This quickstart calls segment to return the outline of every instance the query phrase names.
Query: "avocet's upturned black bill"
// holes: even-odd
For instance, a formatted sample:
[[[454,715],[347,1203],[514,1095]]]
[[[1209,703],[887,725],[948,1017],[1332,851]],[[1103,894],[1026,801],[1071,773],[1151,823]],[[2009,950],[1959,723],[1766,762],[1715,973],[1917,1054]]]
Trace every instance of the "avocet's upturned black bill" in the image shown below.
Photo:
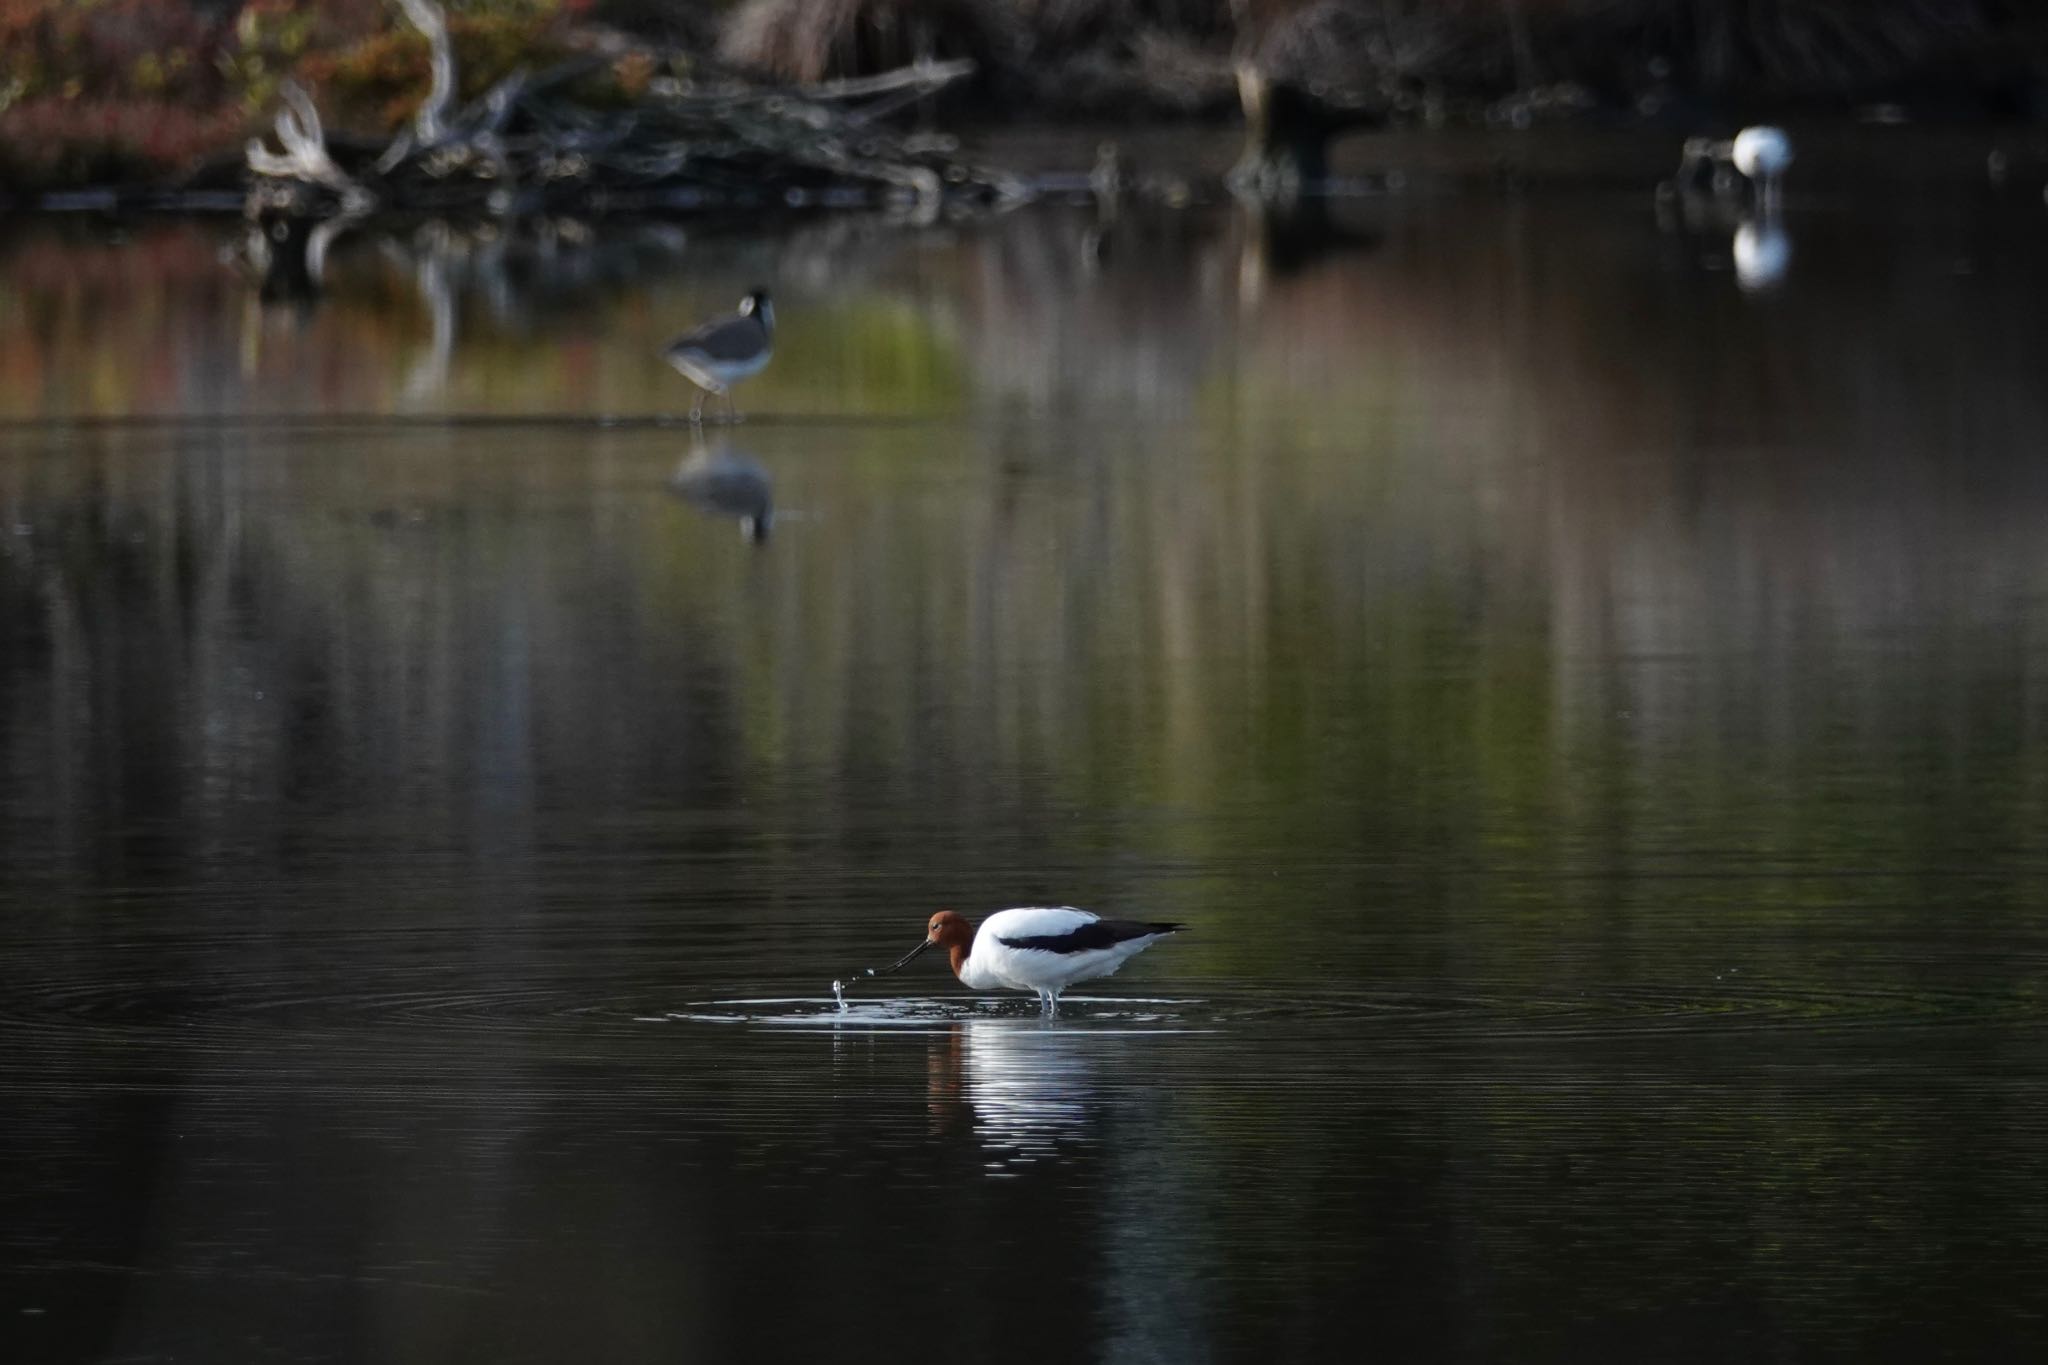
[[[937,945],[938,939],[928,938],[885,970],[891,972],[897,971],[906,966],[912,961],[929,949]]]
[[[1015,989],[1036,992],[1046,1013],[1055,1013],[1060,993],[1075,982],[1107,976],[1160,938],[1187,928],[1181,923],[1106,919],[1074,907],[1027,907],[1003,910],[986,918],[978,928],[956,911],[940,911],[930,918],[926,939],[887,970],[899,970],[933,947],[946,947],[953,973],[965,985],[974,990]]]
[[[701,421],[705,393],[725,396],[730,420],[738,420],[731,389],[740,381],[760,372],[771,359],[774,327],[773,306],[766,289],[755,288],[743,298],[734,314],[711,320],[679,336],[664,349],[665,359],[701,389],[691,410],[691,422]]]

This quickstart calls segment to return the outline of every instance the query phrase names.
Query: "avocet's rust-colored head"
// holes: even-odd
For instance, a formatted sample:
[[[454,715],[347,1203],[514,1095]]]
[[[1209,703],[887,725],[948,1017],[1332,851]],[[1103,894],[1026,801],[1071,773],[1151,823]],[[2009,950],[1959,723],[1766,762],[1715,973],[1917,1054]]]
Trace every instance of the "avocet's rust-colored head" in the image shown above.
[[[946,947],[956,974],[960,964],[969,953],[974,935],[974,927],[965,917],[954,911],[947,910],[935,913],[928,922],[926,939],[904,957],[887,969],[893,972],[907,965],[925,951],[934,947]]]
[[[974,934],[974,927],[962,914],[951,910],[943,910],[934,914],[927,923],[927,941],[933,944],[951,947],[957,945],[965,947],[971,945]]]

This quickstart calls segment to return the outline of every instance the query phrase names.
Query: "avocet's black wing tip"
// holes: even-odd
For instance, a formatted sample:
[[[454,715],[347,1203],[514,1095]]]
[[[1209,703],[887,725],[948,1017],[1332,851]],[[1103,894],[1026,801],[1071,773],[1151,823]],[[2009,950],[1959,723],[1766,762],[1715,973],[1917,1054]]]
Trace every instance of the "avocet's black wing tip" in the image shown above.
[[[1064,934],[1000,937],[998,942],[1013,949],[1066,953],[1109,948],[1138,939],[1151,938],[1178,931],[1186,927],[1179,924],[1122,920],[1096,919],[1078,925]]]

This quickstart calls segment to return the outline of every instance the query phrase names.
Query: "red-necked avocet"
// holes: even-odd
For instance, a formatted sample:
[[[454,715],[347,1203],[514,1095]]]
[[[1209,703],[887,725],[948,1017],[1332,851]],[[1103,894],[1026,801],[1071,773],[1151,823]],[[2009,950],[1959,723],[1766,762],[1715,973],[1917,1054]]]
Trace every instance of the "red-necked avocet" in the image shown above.
[[[1015,989],[1036,992],[1047,1015],[1056,1012],[1060,992],[1076,982],[1110,975],[1158,939],[1187,927],[1179,923],[1112,920],[1072,907],[1028,907],[1003,910],[987,917],[978,928],[958,912],[941,910],[929,919],[926,940],[887,970],[898,971],[931,947],[946,947],[954,975],[972,990]]]

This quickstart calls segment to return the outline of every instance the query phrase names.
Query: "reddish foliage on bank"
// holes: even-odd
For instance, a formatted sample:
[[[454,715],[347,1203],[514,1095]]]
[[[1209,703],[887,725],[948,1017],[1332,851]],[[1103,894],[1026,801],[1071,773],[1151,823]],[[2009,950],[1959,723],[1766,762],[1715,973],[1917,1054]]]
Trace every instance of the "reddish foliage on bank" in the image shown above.
[[[275,109],[282,80],[296,77],[349,119],[387,129],[412,111],[428,86],[429,68],[425,43],[398,19],[388,0],[0,0],[0,185],[21,191],[91,183],[172,179],[210,155],[230,152]],[[565,22],[590,10],[590,0],[491,0],[457,9],[449,24],[465,79],[488,83],[521,63],[546,62],[561,51],[548,40]]]
[[[114,102],[42,97],[17,103],[0,115],[0,178],[13,186],[32,189],[153,179],[187,170],[209,155],[239,144],[249,121],[237,106],[199,110],[159,100]]]

